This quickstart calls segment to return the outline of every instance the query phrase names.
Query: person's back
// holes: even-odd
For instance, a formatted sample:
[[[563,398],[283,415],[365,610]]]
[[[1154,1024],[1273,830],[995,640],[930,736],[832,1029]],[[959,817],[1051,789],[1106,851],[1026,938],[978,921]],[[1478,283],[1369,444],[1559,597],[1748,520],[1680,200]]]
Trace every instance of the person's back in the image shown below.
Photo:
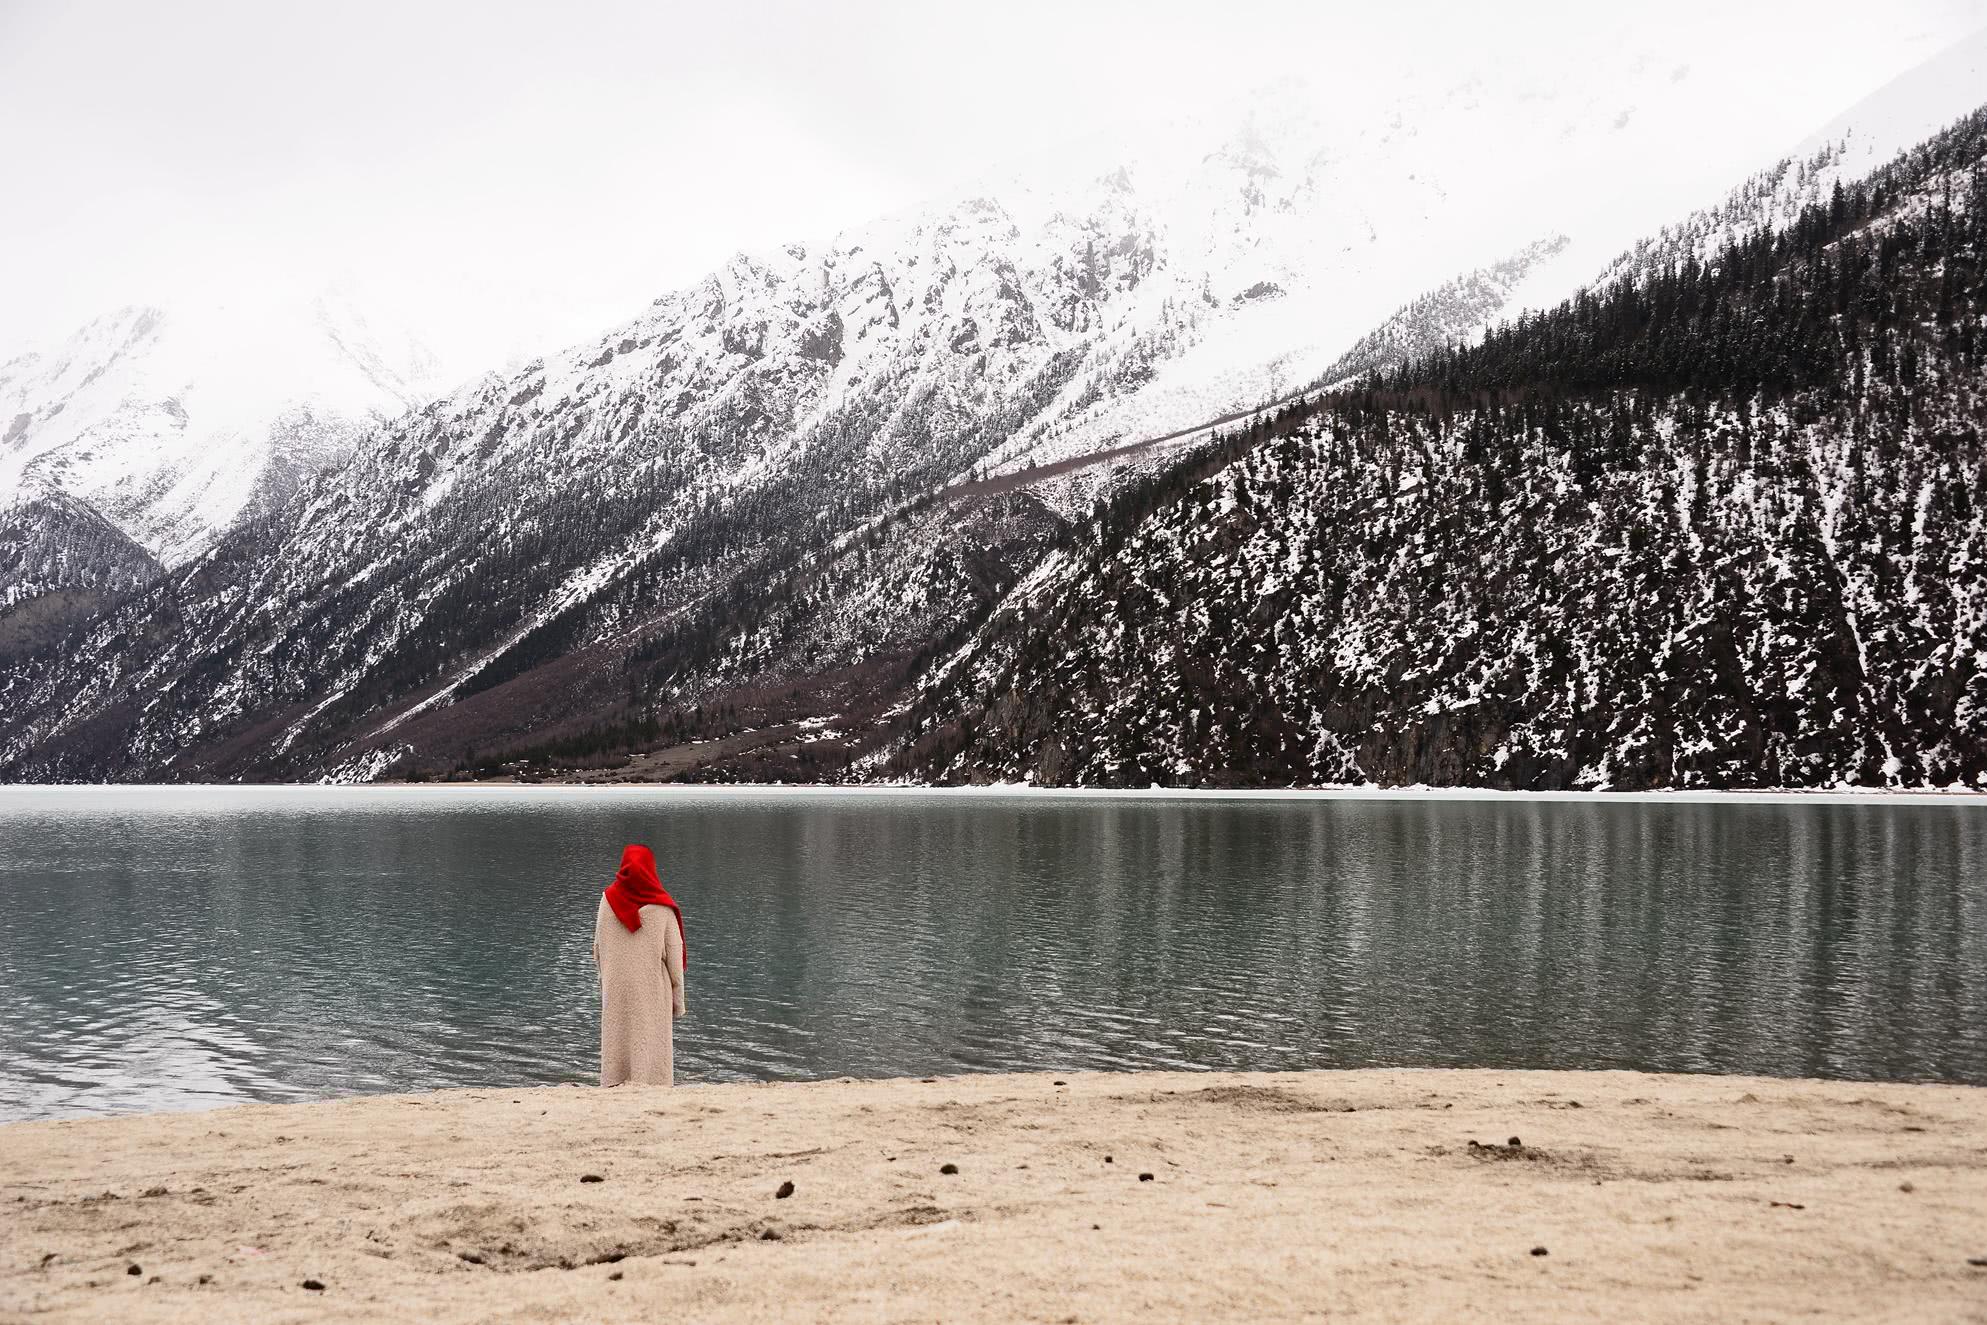
[[[601,1086],[629,1083],[673,1085],[673,1021],[686,1013],[684,989],[685,947],[680,911],[656,878],[652,855],[646,847],[631,845],[624,850],[622,868],[597,907],[593,952],[599,974],[601,995]]]

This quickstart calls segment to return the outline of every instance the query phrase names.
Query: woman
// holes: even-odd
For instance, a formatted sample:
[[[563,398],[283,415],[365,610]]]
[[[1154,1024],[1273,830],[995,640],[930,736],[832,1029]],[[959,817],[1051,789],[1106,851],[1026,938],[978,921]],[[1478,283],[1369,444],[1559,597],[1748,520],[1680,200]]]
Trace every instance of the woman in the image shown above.
[[[685,1016],[684,977],[686,949],[680,906],[659,881],[652,852],[644,845],[625,846],[619,870],[598,905],[593,952],[601,984],[601,1086],[609,1087],[627,1083],[673,1086],[673,1019]]]

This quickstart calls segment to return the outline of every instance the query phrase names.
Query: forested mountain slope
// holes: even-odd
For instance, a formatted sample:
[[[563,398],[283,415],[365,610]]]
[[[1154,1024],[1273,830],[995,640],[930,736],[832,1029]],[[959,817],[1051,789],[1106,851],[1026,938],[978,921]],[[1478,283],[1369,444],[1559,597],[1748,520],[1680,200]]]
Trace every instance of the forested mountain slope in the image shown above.
[[[1686,243],[1672,261],[1631,261],[1610,282],[1468,345],[1429,353],[1280,417],[1217,472],[1154,481],[1103,512],[1064,559],[1030,578],[924,684],[907,738],[879,774],[940,781],[1023,780],[1064,785],[1466,784],[1520,788],[1987,784],[1987,112],[1976,113],[1863,181],[1700,255]]]
[[[55,647],[77,623],[88,619],[102,604],[155,578],[161,570],[156,560],[86,502],[56,488],[37,485],[0,510],[0,661]]]

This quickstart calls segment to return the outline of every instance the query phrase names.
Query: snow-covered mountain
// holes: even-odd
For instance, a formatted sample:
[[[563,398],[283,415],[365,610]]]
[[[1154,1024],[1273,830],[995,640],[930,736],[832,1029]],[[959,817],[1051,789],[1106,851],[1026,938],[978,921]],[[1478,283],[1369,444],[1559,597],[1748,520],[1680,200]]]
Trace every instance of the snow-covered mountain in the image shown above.
[[[1662,193],[1663,168],[1643,149],[1705,114],[1685,70],[1628,68],[1535,87],[1479,81],[1379,107],[1329,108],[1294,86],[1265,90],[1231,116],[1180,125],[1156,147],[1102,152],[812,244],[741,257],[596,341],[460,389],[376,426],[342,469],[303,481],[286,503],[235,521],[211,546],[162,541],[174,573],[110,605],[66,644],[0,670],[0,768],[17,777],[369,776],[397,761],[443,766],[476,753],[709,718],[710,709],[790,716],[811,705],[869,729],[910,676],[1083,534],[1091,503],[1170,454],[1129,444],[1269,402],[1323,373],[1408,294],[1463,271],[1452,306],[1474,321],[1492,318],[1579,233],[1606,233]]]
[[[225,304],[127,308],[98,319],[54,346],[0,363],[0,507],[59,493],[84,502],[167,567],[184,566],[248,511],[275,507],[303,477],[346,461],[364,431],[426,398],[434,389],[430,357],[407,332],[372,325],[351,296],[330,291],[305,300],[237,299]],[[35,586],[0,585],[20,596]]]

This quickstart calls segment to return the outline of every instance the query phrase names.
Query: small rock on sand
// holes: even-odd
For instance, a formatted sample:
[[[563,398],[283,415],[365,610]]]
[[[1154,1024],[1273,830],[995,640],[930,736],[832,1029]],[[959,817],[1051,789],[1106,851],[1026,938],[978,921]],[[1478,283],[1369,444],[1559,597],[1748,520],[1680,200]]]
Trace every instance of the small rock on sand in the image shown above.
[[[142,1274],[142,1267],[135,1263],[128,1265],[126,1272],[128,1276],[138,1276]]]
[[[939,1170],[942,1175],[956,1175],[959,1171],[958,1166],[953,1163],[945,1163]]]
[[[582,1183],[599,1183],[604,1182],[604,1176],[596,1174],[583,1174],[579,1180]]]
[[[789,1180],[782,1182],[775,1193],[775,1199],[783,1200],[793,1196],[795,1189],[795,1184]]]
[[[1138,1182],[1149,1182],[1154,1180],[1154,1174],[1149,1172],[1141,1172],[1138,1176]]]
[[[1543,1246],[1536,1246],[1531,1249],[1530,1254],[1535,1257],[1543,1257],[1549,1254],[1547,1248]]]
[[[307,1279],[302,1281],[300,1286],[307,1291],[322,1292],[325,1290],[325,1284],[316,1279]]]

